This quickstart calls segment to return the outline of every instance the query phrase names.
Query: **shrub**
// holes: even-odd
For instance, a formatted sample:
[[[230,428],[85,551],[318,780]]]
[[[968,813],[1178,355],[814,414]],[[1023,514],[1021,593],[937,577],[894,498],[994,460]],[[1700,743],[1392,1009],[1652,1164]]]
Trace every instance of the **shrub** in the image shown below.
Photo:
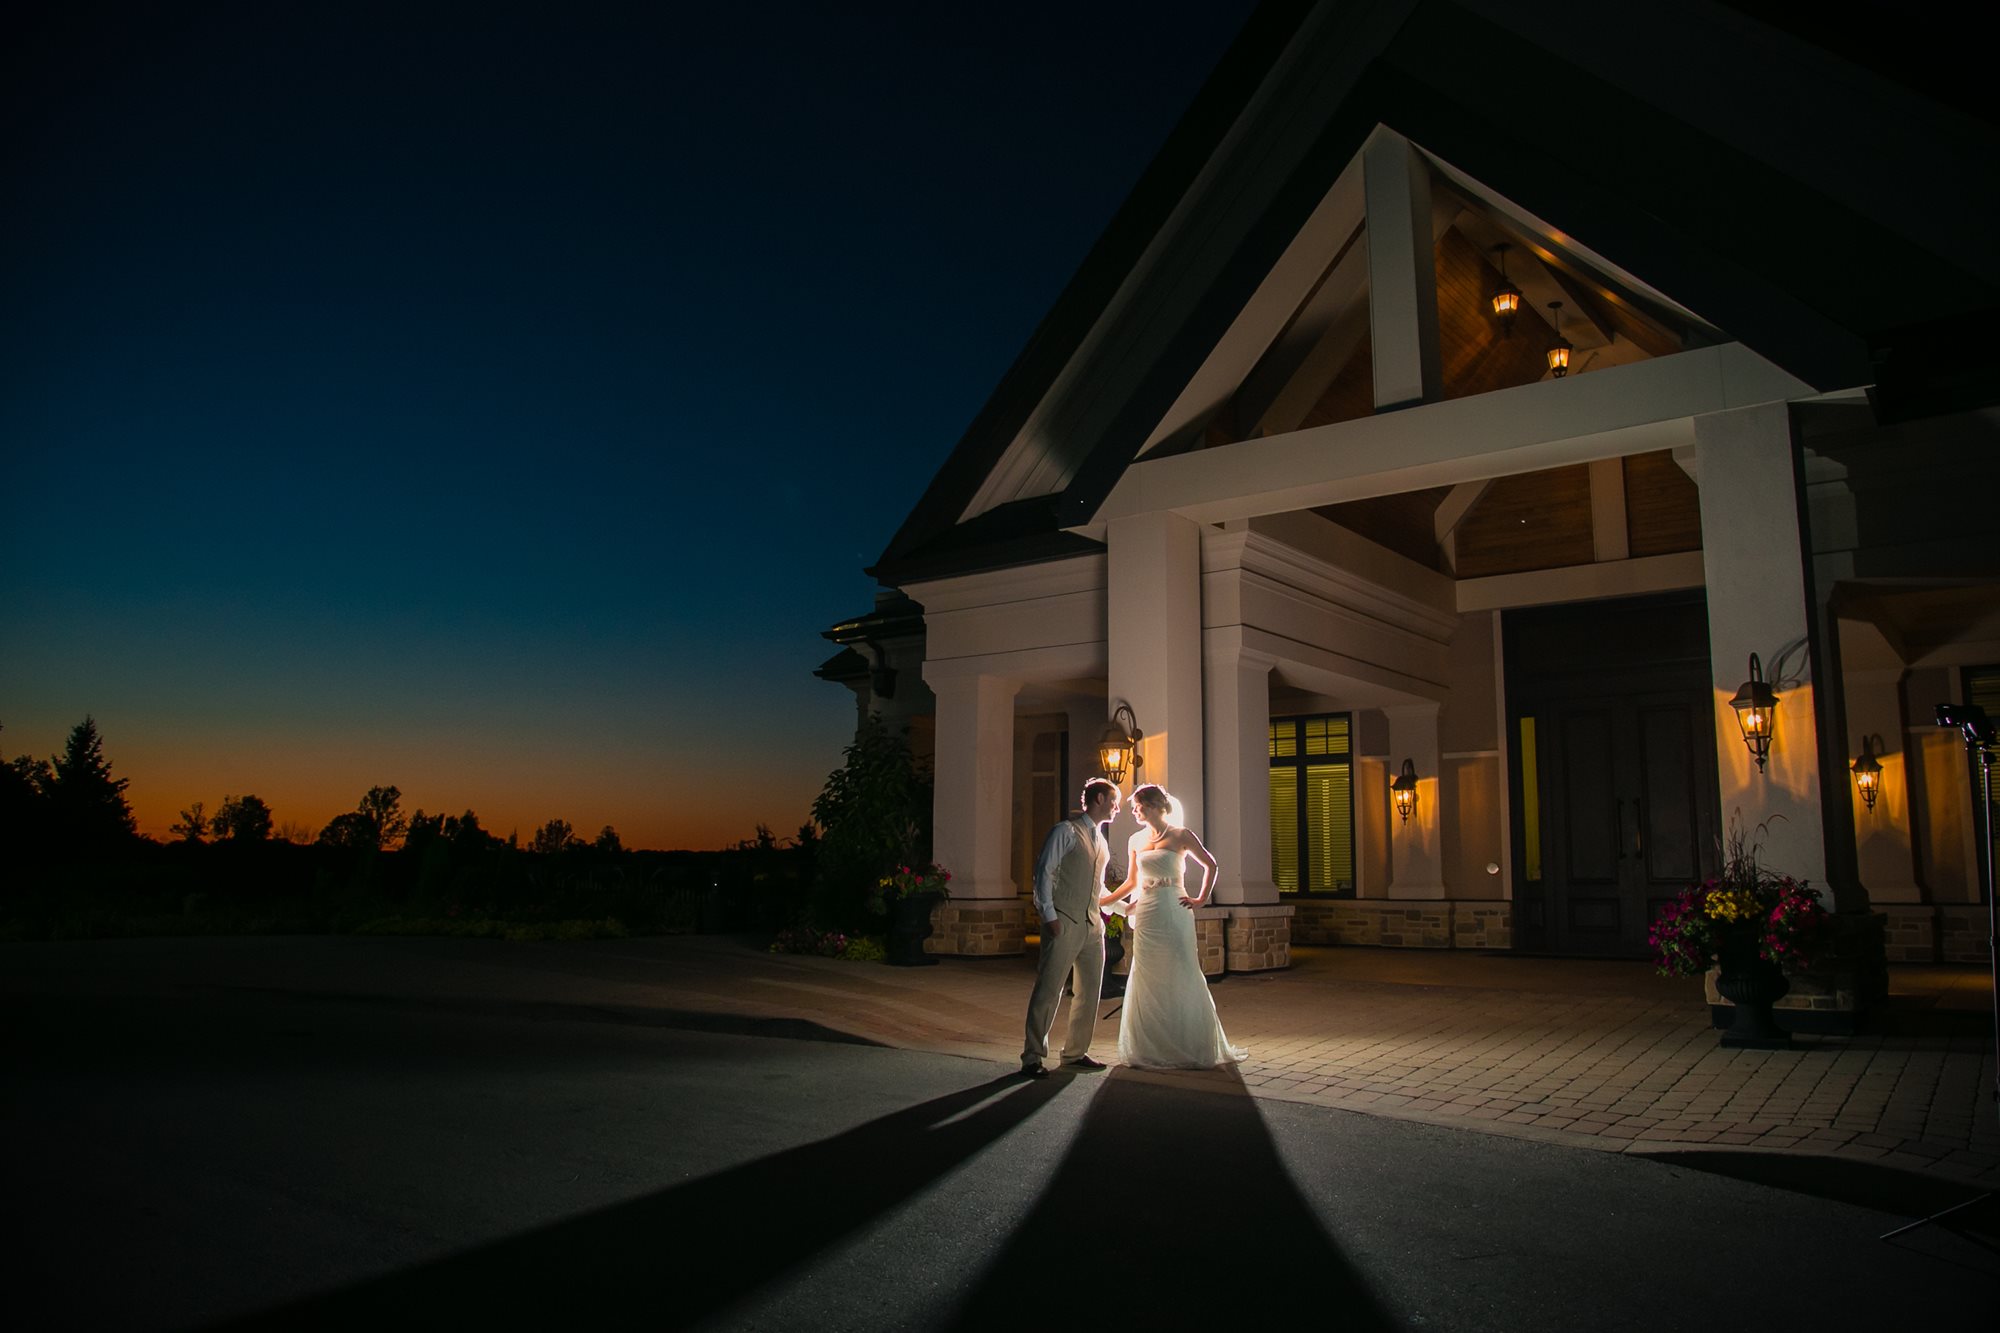
[[[810,955],[864,962],[881,961],[886,957],[886,949],[880,940],[870,936],[852,935],[838,930],[820,931],[808,925],[779,931],[769,948],[772,953]]]
[[[930,858],[932,779],[912,756],[905,738],[872,717],[865,721],[844,753],[845,764],[829,776],[813,807],[813,818],[823,833],[818,841],[816,903],[821,918],[851,925],[864,919],[879,881],[897,866],[925,863]]]

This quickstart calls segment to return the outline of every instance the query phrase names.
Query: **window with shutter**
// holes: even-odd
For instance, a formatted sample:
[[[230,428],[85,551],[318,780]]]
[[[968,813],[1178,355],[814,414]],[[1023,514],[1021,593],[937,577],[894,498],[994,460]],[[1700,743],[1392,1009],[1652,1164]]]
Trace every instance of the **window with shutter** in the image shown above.
[[[1272,878],[1282,893],[1353,895],[1355,881],[1352,776],[1351,715],[1338,714],[1272,719],[1269,730]]]

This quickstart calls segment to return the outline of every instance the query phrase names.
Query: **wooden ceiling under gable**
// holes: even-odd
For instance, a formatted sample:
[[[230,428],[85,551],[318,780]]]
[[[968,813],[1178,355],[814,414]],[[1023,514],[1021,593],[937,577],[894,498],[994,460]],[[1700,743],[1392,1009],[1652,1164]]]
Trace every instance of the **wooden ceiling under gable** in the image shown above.
[[[1589,563],[1594,557],[1589,470],[1578,466],[1495,480],[1455,529],[1455,569],[1445,556],[1436,516],[1451,488],[1431,488],[1327,506],[1313,512],[1428,568],[1469,578]],[[1545,313],[1524,309],[1507,333],[1492,313],[1491,298],[1504,279],[1490,257],[1493,236],[1519,237],[1467,204],[1434,245],[1443,398],[1464,398],[1547,379],[1547,354],[1559,335]],[[1582,296],[1577,324],[1564,329],[1581,347],[1617,348],[1608,365],[1670,353],[1701,338],[1671,329],[1561,254],[1525,239],[1510,239],[1518,252],[1510,267],[1539,264],[1523,289]],[[1699,549],[1699,504],[1695,485],[1664,451],[1623,460],[1630,555],[1653,555]],[[1319,376],[1327,386],[1295,428],[1307,429],[1369,416],[1374,410],[1370,340],[1364,334],[1340,367],[1302,365],[1295,374]],[[1229,444],[1258,434],[1239,420],[1234,399],[1215,412],[1202,435],[1201,448]]]
[[[1447,230],[1434,249],[1443,398],[1456,399],[1535,382],[1548,376],[1547,354],[1558,338],[1554,327],[1525,310],[1515,320],[1511,333],[1503,333],[1490,302],[1503,281],[1499,272],[1456,226]]]
[[[1688,325],[1594,271],[1552,242],[1525,229],[1490,205],[1436,179],[1441,229],[1433,249],[1442,399],[1464,398],[1548,378],[1547,354],[1559,336],[1548,300],[1564,302],[1562,333],[1575,346],[1572,375],[1677,352],[1712,340],[1714,331]],[[1290,387],[1324,385],[1297,421],[1278,418],[1274,429],[1271,402],[1289,395],[1273,391],[1272,361],[1288,341],[1283,336],[1235,395],[1216,409],[1200,434],[1198,447],[1213,447],[1284,430],[1308,429],[1366,417],[1375,411],[1366,285],[1349,284],[1351,309],[1333,314],[1315,307],[1312,317],[1321,324],[1359,326],[1357,338],[1320,338],[1311,356],[1278,369]],[[1503,332],[1490,304],[1504,277],[1492,259],[1496,244],[1510,247],[1509,279],[1524,291],[1523,307],[1510,332]],[[1296,319],[1331,286],[1334,268],[1350,261],[1358,233],[1314,286]]]
[[[1495,479],[1456,530],[1457,574],[1464,579],[1591,563],[1595,557],[1589,464],[1582,464]]]
[[[1698,492],[1696,485],[1667,450],[1625,457],[1623,467],[1629,553],[1634,558],[1702,549]]]
[[[1464,579],[1588,564],[1596,558],[1589,466],[1578,465],[1494,479],[1452,532],[1456,567],[1447,564],[1436,530],[1436,515],[1452,488],[1430,488],[1318,508],[1312,511],[1418,564]],[[1628,553],[1633,559],[1702,549],[1698,489],[1667,450],[1621,459]]]

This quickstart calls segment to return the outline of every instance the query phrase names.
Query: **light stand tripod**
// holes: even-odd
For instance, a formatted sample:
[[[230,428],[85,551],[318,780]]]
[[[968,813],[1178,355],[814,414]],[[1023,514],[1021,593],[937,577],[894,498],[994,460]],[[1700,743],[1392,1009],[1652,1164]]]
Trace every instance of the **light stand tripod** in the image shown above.
[[[2000,918],[1995,889],[1992,769],[1996,748],[1994,724],[1979,706],[1939,704],[1934,717],[1938,726],[1961,730],[1969,753],[1980,763],[1981,830],[1984,838],[1979,859],[1982,886],[1988,911],[1989,927],[1988,945],[1992,979],[1992,1010],[1995,1057],[1995,1079],[1992,1095],[1996,1117],[2000,1117]],[[1886,1240],[1947,1217],[1993,1198],[1992,1190],[1886,1233],[1880,1238]]]

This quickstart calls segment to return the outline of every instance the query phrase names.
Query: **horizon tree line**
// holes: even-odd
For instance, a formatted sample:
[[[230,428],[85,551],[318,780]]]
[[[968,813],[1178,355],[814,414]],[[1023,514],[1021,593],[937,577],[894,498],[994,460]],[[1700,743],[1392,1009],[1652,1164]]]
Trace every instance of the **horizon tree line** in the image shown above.
[[[593,840],[585,840],[566,819],[552,818],[533,832],[524,848],[516,831],[504,839],[483,828],[472,809],[456,816],[403,813],[398,786],[370,786],[352,810],[336,815],[314,835],[296,820],[279,825],[269,804],[256,794],[226,794],[213,814],[200,799],[189,804],[168,827],[172,842],[183,844],[255,844],[275,841],[362,851],[387,851],[441,837],[455,847],[494,847],[551,855],[588,850],[611,856],[628,851],[614,826],[605,824]],[[140,834],[126,792],[130,779],[114,777],[94,716],[88,715],[71,730],[62,752],[45,760],[23,755],[0,763],[0,831],[11,845],[27,845],[28,841],[72,850],[107,851],[154,840]],[[738,848],[776,846],[770,828],[759,823],[755,838],[739,840]],[[800,830],[799,842],[813,842],[816,832],[809,823]]]

